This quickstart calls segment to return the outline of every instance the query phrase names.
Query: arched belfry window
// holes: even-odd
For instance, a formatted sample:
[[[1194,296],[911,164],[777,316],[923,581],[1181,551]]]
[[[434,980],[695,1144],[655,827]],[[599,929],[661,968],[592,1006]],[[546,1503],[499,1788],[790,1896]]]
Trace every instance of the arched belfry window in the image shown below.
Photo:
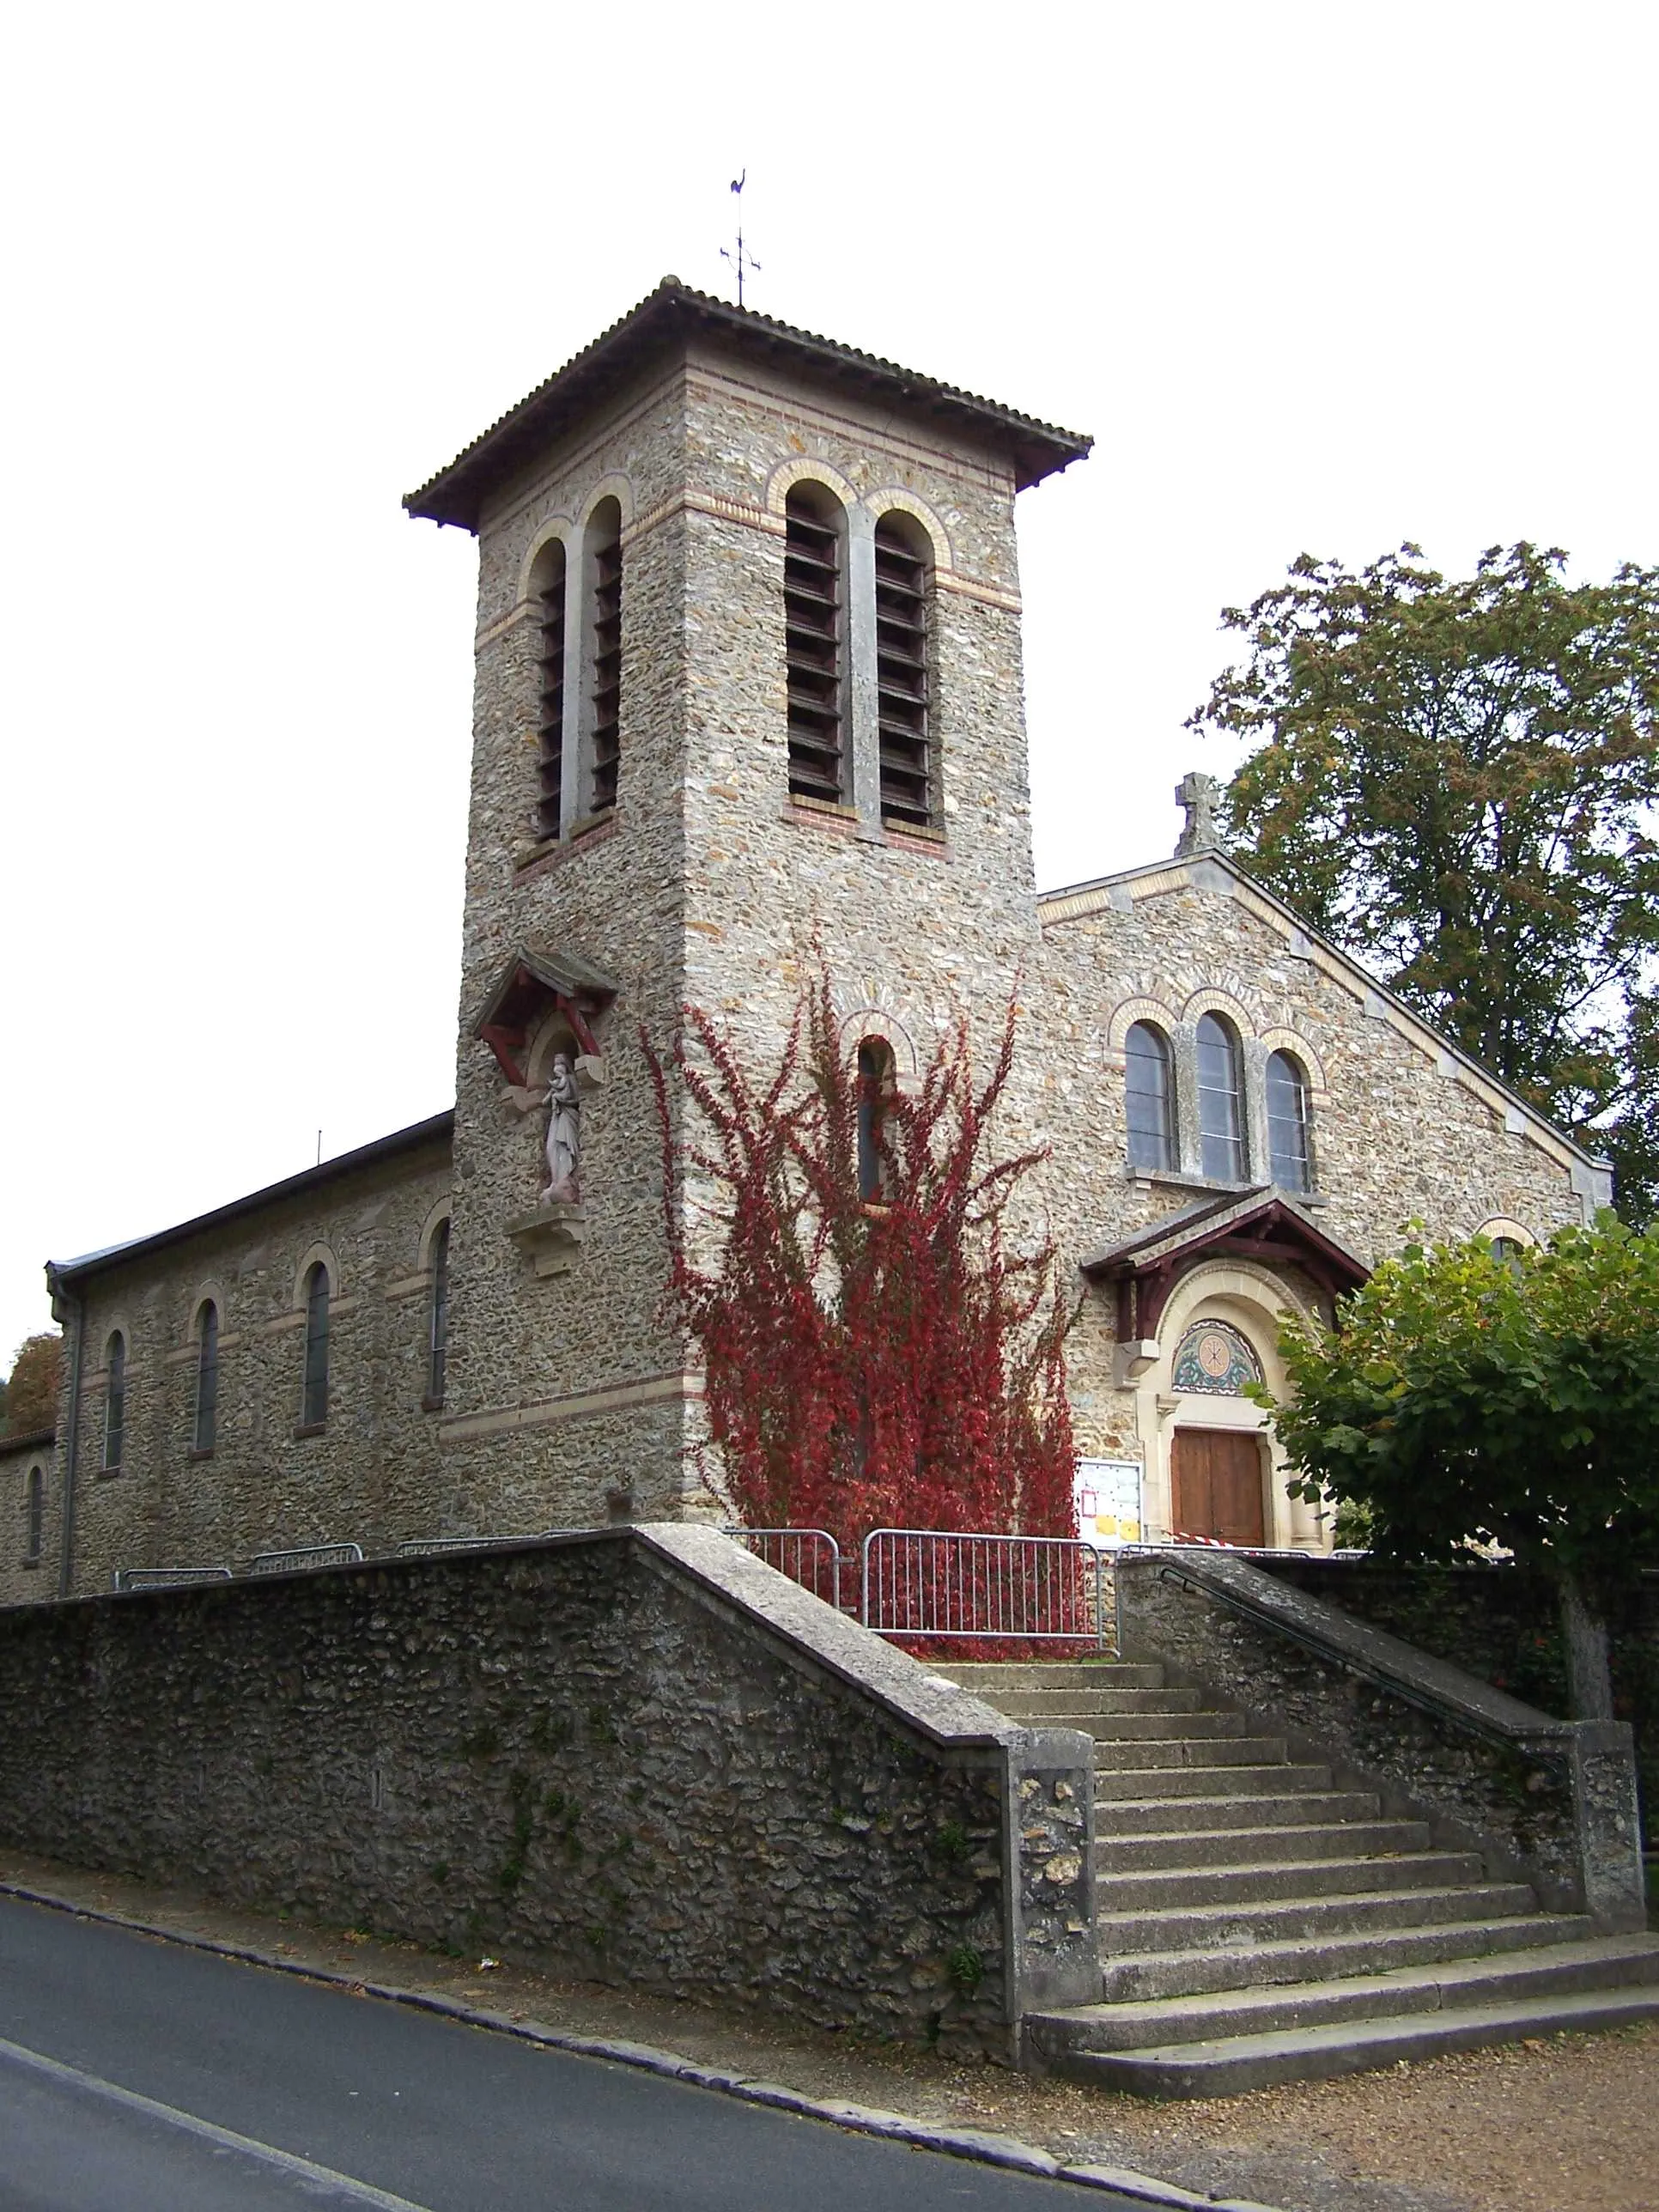
[[[447,1218],[441,1222],[433,1235],[430,1249],[431,1290],[428,1318],[428,1368],[426,1400],[427,1410],[439,1410],[444,1403],[447,1383],[447,1348],[448,1328],[450,1221]]]
[[[203,1303],[198,1319],[192,1448],[200,1454],[213,1451],[216,1443],[219,1358],[219,1319],[216,1304],[211,1298]]]
[[[542,839],[555,839],[561,834],[565,747],[565,649],[567,562],[564,544],[556,538],[540,550],[532,573],[532,597],[535,608],[538,684],[537,716],[539,788],[537,827]]]
[[[1288,1052],[1275,1051],[1267,1059],[1266,1094],[1271,1173],[1273,1182],[1288,1191],[1306,1192],[1312,1187],[1312,1160],[1308,1077],[1299,1062]]]
[[[589,724],[587,744],[587,813],[596,815],[609,811],[616,805],[618,786],[622,678],[622,580],[621,511],[617,499],[609,496],[596,506],[587,523],[586,535]]]
[[[1176,1158],[1172,1058],[1168,1037],[1153,1024],[1138,1022],[1130,1026],[1125,1041],[1127,1124],[1129,1162],[1133,1166],[1152,1170],[1172,1170]]]
[[[866,1038],[858,1048],[857,1161],[860,1195],[866,1202],[880,1201],[888,1188],[888,1167],[884,1146],[884,1127],[895,1085],[895,1061],[891,1047],[882,1038]]]
[[[1214,1013],[1205,1013],[1195,1026],[1201,1169],[1205,1176],[1235,1183],[1245,1180],[1248,1162],[1243,1126],[1242,1055],[1237,1036],[1228,1023]]]
[[[31,1565],[38,1564],[42,1555],[44,1542],[45,1479],[43,1468],[37,1463],[29,1469],[26,1492],[25,1562]]]
[[[902,826],[934,827],[938,802],[931,734],[928,670],[928,617],[931,570],[930,549],[921,526],[902,511],[884,514],[875,528],[880,811],[884,819]]]
[[[849,792],[844,674],[846,644],[844,534],[841,507],[823,486],[808,482],[795,485],[787,498],[784,597],[790,794],[844,805]]]
[[[118,1330],[111,1334],[106,1354],[106,1386],[102,1464],[105,1470],[116,1471],[122,1466],[125,1437],[126,1384],[126,1347],[124,1334]]]
[[[307,1428],[321,1427],[326,1421],[328,1406],[329,1378],[330,1282],[326,1267],[319,1261],[313,1264],[306,1277],[304,1352],[301,1426]]]

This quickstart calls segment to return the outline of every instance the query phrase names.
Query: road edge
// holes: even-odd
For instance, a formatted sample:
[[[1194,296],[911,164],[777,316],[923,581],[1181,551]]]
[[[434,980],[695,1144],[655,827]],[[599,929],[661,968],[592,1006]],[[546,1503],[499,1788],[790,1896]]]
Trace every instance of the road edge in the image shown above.
[[[901,2114],[836,2100],[818,2100],[765,2079],[711,2068],[653,2045],[578,2034],[507,2016],[438,1995],[404,1988],[94,1907],[25,1885],[0,1880],[1,1896],[261,1968],[444,2017],[477,2028],[574,2055],[615,2063],[854,2132],[1091,2189],[1106,2191],[1169,2212],[1276,2212],[1276,2209],[1241,2198],[1201,2196],[1127,2169],[1062,2163],[1036,2146],[988,2131],[939,2127]]]

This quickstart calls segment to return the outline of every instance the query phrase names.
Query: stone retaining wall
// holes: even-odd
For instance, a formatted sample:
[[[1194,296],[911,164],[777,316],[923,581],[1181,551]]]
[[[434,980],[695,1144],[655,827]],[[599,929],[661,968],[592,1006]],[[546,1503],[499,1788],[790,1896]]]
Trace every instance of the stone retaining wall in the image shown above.
[[[665,1526],[593,1532],[484,1552],[8,1610],[0,1616],[0,1837],[44,1856],[459,1950],[515,1954],[559,1973],[780,2008],[811,2020],[1016,2054],[1021,2009],[1098,1994],[1092,1919],[1091,1747],[1085,1736],[1019,1729],[706,1528]]]

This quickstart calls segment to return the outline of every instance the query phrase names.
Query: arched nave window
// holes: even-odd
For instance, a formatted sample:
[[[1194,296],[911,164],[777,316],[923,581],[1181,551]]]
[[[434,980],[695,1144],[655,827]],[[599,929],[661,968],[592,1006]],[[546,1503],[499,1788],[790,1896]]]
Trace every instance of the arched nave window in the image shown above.
[[[1289,1053],[1276,1050],[1267,1059],[1266,1092],[1271,1174],[1273,1182],[1290,1192],[1305,1192],[1312,1187],[1312,1163],[1308,1077],[1298,1061]]]
[[[1205,1013],[1196,1024],[1196,1048],[1202,1174],[1213,1180],[1238,1183],[1245,1180],[1249,1163],[1243,1130],[1242,1054],[1237,1034],[1224,1019],[1213,1013]]]
[[[1169,1040],[1158,1027],[1139,1021],[1129,1027],[1125,1043],[1128,1158],[1133,1166],[1157,1170],[1171,1170],[1176,1162],[1172,1057]]]

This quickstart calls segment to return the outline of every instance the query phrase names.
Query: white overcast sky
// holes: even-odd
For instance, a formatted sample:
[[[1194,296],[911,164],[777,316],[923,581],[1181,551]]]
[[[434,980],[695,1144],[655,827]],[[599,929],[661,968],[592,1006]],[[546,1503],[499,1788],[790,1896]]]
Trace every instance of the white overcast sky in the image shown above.
[[[1302,548],[1362,562],[1411,537],[1448,568],[1520,535],[1566,545],[1583,574],[1659,560],[1655,348],[1656,9],[1610,0],[981,6],[469,5],[76,6],[20,9],[7,35],[0,155],[5,211],[0,835],[0,1355],[46,1318],[40,1264],[156,1229],[310,1164],[435,1111],[451,1101],[470,714],[472,543],[401,514],[407,491],[669,272],[719,291],[739,166],[762,309],[1096,436],[1095,456],[1021,501],[1039,881],[1064,884],[1168,851],[1182,770],[1232,765],[1180,728],[1228,654],[1218,611],[1267,587]]]

